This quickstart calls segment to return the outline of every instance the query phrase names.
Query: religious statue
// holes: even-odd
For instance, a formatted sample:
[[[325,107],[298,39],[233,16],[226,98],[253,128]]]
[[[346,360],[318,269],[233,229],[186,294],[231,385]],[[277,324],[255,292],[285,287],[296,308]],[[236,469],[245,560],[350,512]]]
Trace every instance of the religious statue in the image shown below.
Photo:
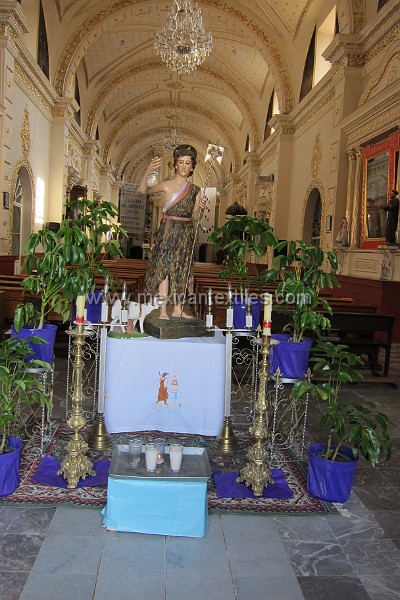
[[[343,217],[341,225],[338,234],[336,238],[336,242],[339,247],[346,247],[349,245],[348,224],[346,217]]]
[[[398,191],[392,190],[390,198],[387,204],[381,208],[388,212],[386,227],[386,242],[389,244],[396,244],[396,233],[398,221],[399,211],[399,206]]]

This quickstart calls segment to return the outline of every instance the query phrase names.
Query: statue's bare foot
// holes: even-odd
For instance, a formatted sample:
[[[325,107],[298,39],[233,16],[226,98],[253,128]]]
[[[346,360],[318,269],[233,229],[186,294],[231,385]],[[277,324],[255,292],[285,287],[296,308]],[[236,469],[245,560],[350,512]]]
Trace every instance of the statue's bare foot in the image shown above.
[[[159,319],[165,320],[169,320],[169,317],[165,309],[161,309],[160,312]]]
[[[127,324],[126,325],[126,333],[131,334],[135,333],[134,332],[133,324],[133,320],[128,320]]]

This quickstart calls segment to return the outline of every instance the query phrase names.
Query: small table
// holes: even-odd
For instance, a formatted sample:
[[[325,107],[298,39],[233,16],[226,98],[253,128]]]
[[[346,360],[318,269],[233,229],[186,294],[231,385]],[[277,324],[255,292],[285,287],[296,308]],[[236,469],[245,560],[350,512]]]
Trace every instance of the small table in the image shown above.
[[[205,535],[208,526],[207,481],[211,474],[206,448],[184,447],[181,471],[177,473],[172,473],[169,460],[169,448],[166,447],[163,464],[158,466],[154,473],[147,472],[145,467],[144,452],[140,458],[139,465],[135,467],[131,466],[131,458],[128,445],[119,445],[114,449],[108,480],[107,504],[102,512],[104,525],[111,530],[175,536],[201,537]]]

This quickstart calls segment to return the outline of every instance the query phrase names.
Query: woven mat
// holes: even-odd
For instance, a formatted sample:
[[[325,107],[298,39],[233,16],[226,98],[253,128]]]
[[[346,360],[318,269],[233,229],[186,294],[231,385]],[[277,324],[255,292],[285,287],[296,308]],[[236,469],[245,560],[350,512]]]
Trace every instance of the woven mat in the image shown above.
[[[293,493],[292,498],[287,499],[257,498],[218,498],[213,479],[208,483],[208,500],[209,512],[216,513],[315,515],[319,514],[338,513],[333,505],[314,498],[306,491],[306,476],[305,465],[295,460],[287,449],[277,452],[277,460],[274,466],[282,470],[285,479]],[[38,449],[40,445],[38,436],[32,436],[24,445],[21,462],[21,482],[14,494],[0,499],[0,506],[29,505],[33,506],[52,507],[60,506],[103,507],[107,501],[107,486],[85,487],[74,489],[66,489],[35,483],[32,478],[40,463],[42,458]],[[254,441],[247,430],[234,430],[239,447],[234,453],[226,454],[218,452],[214,446],[215,438],[196,435],[153,432],[140,432],[140,435],[148,439],[158,436],[179,441],[188,446],[207,447],[211,470],[236,471],[241,469],[247,461],[246,452]],[[65,446],[71,434],[65,424],[59,424],[53,439],[47,450],[47,454],[61,460],[65,457]],[[136,433],[112,434],[114,443],[126,444]],[[111,451],[93,452],[89,454],[93,461],[111,457]]]

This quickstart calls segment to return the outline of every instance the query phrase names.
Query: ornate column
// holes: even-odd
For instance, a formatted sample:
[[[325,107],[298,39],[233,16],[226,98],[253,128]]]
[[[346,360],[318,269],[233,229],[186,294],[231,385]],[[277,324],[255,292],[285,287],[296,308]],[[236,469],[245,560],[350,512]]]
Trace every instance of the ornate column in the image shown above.
[[[354,199],[351,222],[351,235],[350,244],[352,248],[360,248],[361,219],[362,217],[362,152],[360,148],[357,148],[355,152],[356,156],[355,174],[354,181]]]
[[[249,152],[247,155],[248,175],[247,188],[246,193],[247,199],[246,206],[249,216],[253,216],[254,209],[257,202],[256,190],[256,186],[258,178],[258,172],[260,164],[260,161],[257,155],[253,152]]]
[[[68,163],[69,159],[68,152],[68,123],[70,118],[73,118],[74,113],[78,108],[77,102],[71,97],[64,97],[56,100],[54,105],[50,136],[50,145],[51,149],[49,161],[49,187],[48,198],[49,198],[47,215],[49,221],[60,222],[64,211],[64,200],[67,195],[67,185]]]
[[[346,209],[345,216],[347,220],[349,230],[351,231],[352,223],[352,218],[354,198],[355,175],[356,153],[354,149],[349,149],[347,153],[349,163],[348,174],[347,194],[346,205]]]

